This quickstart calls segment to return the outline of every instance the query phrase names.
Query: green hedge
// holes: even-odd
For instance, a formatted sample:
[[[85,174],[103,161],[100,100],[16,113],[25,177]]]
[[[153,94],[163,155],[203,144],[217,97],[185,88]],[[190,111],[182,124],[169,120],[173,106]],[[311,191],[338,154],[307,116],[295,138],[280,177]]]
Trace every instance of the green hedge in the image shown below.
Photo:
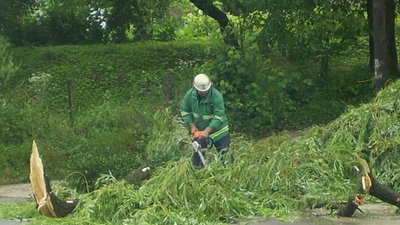
[[[29,82],[29,78],[34,74],[38,81],[47,75],[49,79],[45,95],[47,105],[55,109],[65,110],[68,106],[67,97],[71,91],[73,111],[85,109],[89,106],[101,103],[105,97],[120,101],[125,101],[131,98],[142,98],[149,95],[160,95],[160,86],[163,79],[169,73],[174,73],[170,77],[176,81],[182,80],[182,76],[192,77],[194,74],[181,74],[184,69],[190,66],[201,64],[206,60],[213,56],[209,43],[173,43],[147,42],[142,43],[111,45],[60,46],[56,47],[26,48],[17,48],[14,53],[14,58],[21,66],[19,72],[9,84],[21,84],[31,90],[34,85],[33,81]],[[70,91],[66,88],[70,81]],[[38,87],[30,93],[37,91]]]

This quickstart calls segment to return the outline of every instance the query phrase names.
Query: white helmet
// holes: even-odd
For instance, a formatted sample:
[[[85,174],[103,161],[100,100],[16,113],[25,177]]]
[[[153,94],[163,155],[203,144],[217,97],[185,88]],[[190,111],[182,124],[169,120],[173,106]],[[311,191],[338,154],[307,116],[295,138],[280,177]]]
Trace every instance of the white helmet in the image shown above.
[[[199,74],[194,78],[193,85],[198,91],[200,91],[204,92],[209,90],[212,84],[212,83],[208,76],[204,74]]]

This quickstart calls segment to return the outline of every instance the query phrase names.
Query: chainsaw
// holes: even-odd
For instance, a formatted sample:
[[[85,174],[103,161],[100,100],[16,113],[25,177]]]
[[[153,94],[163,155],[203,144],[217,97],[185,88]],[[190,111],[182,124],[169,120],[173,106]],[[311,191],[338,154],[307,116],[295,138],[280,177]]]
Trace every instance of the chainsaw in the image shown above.
[[[197,154],[198,154],[201,161],[204,166],[206,165],[206,161],[201,150],[202,149],[200,144],[195,140],[192,142],[192,146],[194,147],[195,152],[197,152]]]
[[[201,132],[202,131],[199,131],[195,132],[192,136],[192,145],[194,149],[194,151],[198,154],[201,161],[204,167],[206,165],[206,161],[204,156],[201,150],[202,150],[202,148],[201,144],[197,141],[200,136]]]

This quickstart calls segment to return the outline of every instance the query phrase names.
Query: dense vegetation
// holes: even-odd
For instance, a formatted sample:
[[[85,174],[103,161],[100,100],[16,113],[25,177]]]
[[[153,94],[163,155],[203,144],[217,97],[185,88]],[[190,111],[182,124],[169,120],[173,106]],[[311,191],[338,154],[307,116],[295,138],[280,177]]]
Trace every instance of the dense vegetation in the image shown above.
[[[0,211],[0,216],[9,218],[17,216],[25,218],[33,218],[33,224],[70,224],[85,221],[86,224],[118,223],[131,224],[155,224],[159,223],[172,224],[223,224],[254,216],[272,216],[284,219],[289,219],[303,209],[325,201],[332,202],[345,199],[351,194],[355,187],[356,172],[350,168],[359,163],[351,156],[354,151],[369,161],[374,173],[379,180],[399,192],[397,176],[399,172],[397,167],[399,135],[399,106],[397,100],[400,96],[400,83],[396,82],[383,91],[371,102],[349,110],[341,116],[325,126],[315,126],[302,131],[294,138],[286,132],[271,136],[256,143],[240,136],[235,136],[232,149],[237,158],[236,162],[225,167],[215,158],[205,169],[199,170],[193,168],[187,155],[191,151],[189,144],[181,148],[181,156],[171,160],[162,167],[157,168],[150,179],[139,186],[132,185],[114,177],[110,174],[104,175],[97,180],[97,190],[88,194],[72,195],[83,200],[75,213],[64,219],[47,219],[39,218],[35,215],[33,201],[19,206],[18,211],[14,210],[15,204],[9,204],[6,211]],[[170,111],[158,112],[159,129],[153,130],[150,140],[153,152],[160,153],[177,151],[170,148],[182,135],[182,125]],[[59,188],[59,196],[72,193]],[[174,140],[165,144],[163,136],[168,136]]]
[[[106,172],[111,169],[116,175],[124,175],[141,162],[141,155],[147,143],[148,132],[152,128],[154,113],[157,109],[169,106],[174,109],[178,103],[173,101],[180,98],[177,93],[190,87],[190,80],[194,72],[190,67],[202,62],[210,53],[204,44],[195,43],[178,45],[162,43],[146,43],[148,44],[99,46],[85,46],[50,48],[21,48],[13,53],[14,61],[20,65],[20,71],[6,82],[4,95],[1,121],[2,127],[1,138],[5,151],[11,154],[2,158],[7,171],[5,179],[27,180],[20,170],[18,174],[10,168],[25,170],[29,151],[30,141],[34,139],[47,150],[43,153],[50,168],[49,173],[60,174],[63,170],[85,172],[91,181],[101,171]],[[20,163],[14,163],[13,159]]]
[[[130,221],[151,224],[164,219],[168,222],[197,223],[229,222],[238,218],[256,215],[284,217],[320,200],[317,193],[330,193],[329,198],[344,198],[349,187],[341,185],[349,182],[349,154],[354,148],[351,136],[343,142],[335,142],[335,137],[346,138],[335,132],[336,128],[330,128],[331,133],[314,127],[308,135],[291,142],[287,141],[289,136],[272,136],[256,145],[244,136],[256,136],[252,126],[265,127],[258,134],[268,135],[286,128],[275,125],[289,123],[288,127],[302,129],[313,123],[325,123],[345,110],[347,103],[356,103],[363,101],[356,94],[369,92],[369,83],[348,86],[346,93],[339,91],[347,89],[346,85],[334,86],[330,95],[322,94],[312,82],[302,89],[304,83],[297,82],[308,73],[286,71],[281,64],[270,63],[271,74],[275,71],[283,76],[275,82],[290,83],[290,87],[298,87],[296,94],[290,96],[289,86],[274,86],[275,106],[273,101],[261,102],[261,106],[255,105],[264,95],[260,94],[267,86],[250,89],[246,85],[262,85],[263,80],[248,82],[238,76],[238,81],[245,87],[241,93],[228,88],[230,83],[211,72],[216,70],[223,77],[222,57],[242,71],[246,61],[239,60],[237,55],[218,54],[220,47],[204,43],[152,43],[145,43],[103,46],[69,46],[14,49],[12,57],[20,69],[5,80],[2,109],[2,147],[6,153],[2,157],[6,182],[25,181],[28,173],[28,161],[32,139],[36,140],[46,168],[52,180],[61,179],[80,193],[88,189],[93,192],[76,196],[83,199],[78,212],[70,220],[85,218],[94,223]],[[191,79],[197,71],[208,71],[225,94],[228,113],[234,132],[232,151],[238,158],[237,163],[225,169],[218,163],[212,163],[208,169],[197,171],[191,167],[189,161],[191,150],[186,130],[180,122],[177,107],[185,90],[190,86]],[[145,164],[156,170],[151,179],[140,187],[127,184],[121,180],[127,173]],[[353,65],[346,68],[338,68],[342,75],[364,71],[357,61],[353,61]],[[324,135],[328,137],[318,148],[310,152],[313,142]],[[244,114],[246,107],[266,114]],[[355,78],[339,77],[331,81],[341,83]],[[310,163],[300,164],[298,154],[304,155]],[[205,218],[199,213],[192,213],[202,205],[201,212],[211,216]],[[327,150],[328,146],[339,144],[338,150]],[[156,56],[161,63],[150,63]],[[292,194],[303,196],[294,201]],[[32,213],[28,209],[26,217],[31,217]],[[294,106],[287,110],[285,103]],[[265,124],[261,121],[277,121]],[[68,80],[73,84],[68,89]],[[355,115],[351,120],[362,117]],[[109,194],[113,196],[112,205]],[[303,177],[304,172],[310,177]]]
[[[216,84],[225,94],[227,110],[234,132],[255,137],[261,137],[285,129],[300,129],[310,125],[325,123],[339,115],[345,108],[347,104],[356,104],[369,96],[371,86],[367,83],[355,83],[358,78],[347,76],[351,73],[360,73],[361,78],[368,76],[356,60],[350,68],[337,68],[340,77],[333,78],[329,87],[320,88],[319,78],[311,79],[313,67],[293,72],[290,65],[270,63],[263,65],[270,71],[263,76],[247,77],[256,72],[246,69],[252,59],[249,55],[240,56],[230,49],[226,55],[217,52],[225,52],[219,47],[205,43],[161,43],[151,42],[134,44],[49,47],[33,48],[18,48],[13,51],[13,62],[20,67],[18,72],[4,80],[2,95],[1,138],[3,147],[8,154],[2,157],[5,167],[5,182],[16,180],[23,181],[27,178],[22,173],[26,169],[32,138],[43,148],[43,155],[48,164],[50,174],[64,176],[71,172],[78,171],[86,174],[93,183],[99,173],[106,173],[109,169],[118,177],[126,174],[146,160],[144,150],[148,144],[149,132],[156,125],[155,114],[157,110],[168,108],[176,115],[183,93],[189,88],[192,76],[202,70],[212,75]],[[228,77],[236,70],[234,80]]]
[[[354,174],[350,167],[357,162],[350,155],[355,151],[367,159],[380,181],[399,191],[397,182],[398,114],[399,83],[393,84],[375,97],[373,76],[370,61],[368,22],[364,3],[322,1],[312,2],[306,0],[291,4],[281,0],[268,1],[206,1],[224,10],[229,26],[223,27],[185,0],[149,1],[123,1],[105,0],[89,1],[46,1],[17,0],[14,4],[4,3],[0,10],[0,146],[1,184],[27,181],[32,140],[36,141],[50,180],[64,180],[66,185],[58,188],[58,196],[82,198],[77,211],[68,219],[52,220],[34,219],[34,223],[73,223],[84,219],[89,224],[119,223],[136,224],[207,224],[226,223],[253,216],[272,216],[286,218],[321,201],[345,199],[352,190]],[[224,167],[216,160],[203,170],[195,170],[190,164],[191,147],[187,131],[180,121],[178,106],[194,75],[201,72],[209,74],[217,88],[223,93],[233,138],[232,151],[237,159],[235,164]],[[153,172],[151,178],[138,185],[127,184],[124,179],[128,173],[143,166],[150,166]],[[8,205],[7,211],[0,211],[0,217],[15,216],[16,211],[25,218],[37,217],[33,202],[16,206]],[[296,138],[290,136],[292,129],[301,134]],[[20,18],[11,21],[6,18]]]

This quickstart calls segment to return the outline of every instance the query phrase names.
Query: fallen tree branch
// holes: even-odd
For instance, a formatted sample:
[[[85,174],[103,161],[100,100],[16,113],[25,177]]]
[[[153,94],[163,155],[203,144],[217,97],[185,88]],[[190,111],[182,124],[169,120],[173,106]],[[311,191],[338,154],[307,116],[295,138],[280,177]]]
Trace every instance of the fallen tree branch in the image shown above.
[[[374,178],[375,177],[370,176],[372,184],[372,185],[369,190],[368,194],[377,198],[387,203],[400,207],[400,195],[382,184]]]
[[[363,159],[355,152],[354,155],[360,163],[363,169],[362,176],[357,187],[356,194],[348,199],[347,203],[342,205],[338,209],[338,216],[347,217],[351,217],[354,213],[356,209],[364,203],[365,199],[364,194],[368,194],[377,198],[387,203],[400,207],[400,195],[389,188],[385,186],[375,179],[372,175],[372,171],[369,166],[367,162]]]
[[[53,192],[50,183],[50,181],[44,172],[42,161],[39,155],[37,147],[34,140],[32,146],[32,151],[30,159],[30,172],[29,176],[33,193],[36,203],[37,210],[44,216],[56,218],[60,217],[64,217],[74,211],[78,203],[78,200],[64,201],[60,200]]]

